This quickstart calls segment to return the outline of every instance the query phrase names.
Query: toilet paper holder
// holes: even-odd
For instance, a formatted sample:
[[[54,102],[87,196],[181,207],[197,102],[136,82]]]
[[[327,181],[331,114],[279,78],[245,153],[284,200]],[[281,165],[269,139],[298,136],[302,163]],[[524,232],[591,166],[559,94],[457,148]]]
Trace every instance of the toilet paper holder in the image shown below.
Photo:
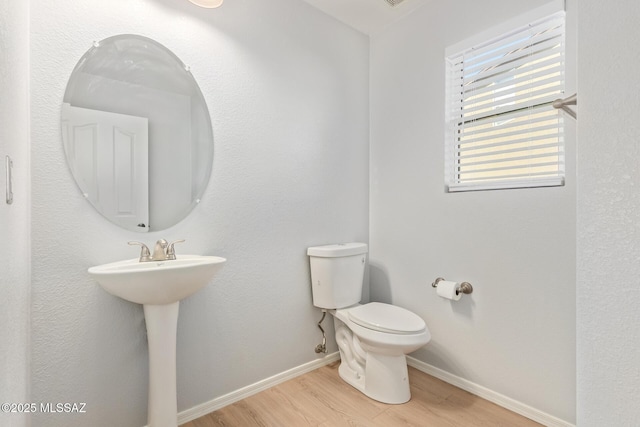
[[[458,295],[462,293],[465,294],[470,294],[473,292],[473,288],[471,284],[468,282],[462,282],[456,290],[456,295]],[[432,287],[437,288],[439,282],[445,280],[444,278],[438,276],[432,284]]]

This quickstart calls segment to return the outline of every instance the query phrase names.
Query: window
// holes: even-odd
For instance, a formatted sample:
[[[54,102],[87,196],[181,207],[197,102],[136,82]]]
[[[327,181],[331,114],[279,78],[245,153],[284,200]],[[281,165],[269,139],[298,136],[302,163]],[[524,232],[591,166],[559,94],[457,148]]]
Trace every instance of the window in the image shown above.
[[[452,49],[447,49],[447,114],[448,128],[446,144],[445,176],[449,192],[462,191],[564,185],[564,126],[562,113],[551,106],[554,100],[564,97],[564,41],[565,27],[563,10],[508,31],[466,48],[449,53]]]

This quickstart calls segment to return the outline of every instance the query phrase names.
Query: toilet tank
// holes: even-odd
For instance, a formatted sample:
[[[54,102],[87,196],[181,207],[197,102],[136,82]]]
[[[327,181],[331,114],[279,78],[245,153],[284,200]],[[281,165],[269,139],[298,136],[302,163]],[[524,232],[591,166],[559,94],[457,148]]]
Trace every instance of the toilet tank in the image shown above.
[[[313,305],[320,308],[331,309],[348,307],[361,301],[364,273],[368,249],[365,243],[346,243],[312,247],[308,248],[307,254],[310,258],[310,264],[313,300]]]

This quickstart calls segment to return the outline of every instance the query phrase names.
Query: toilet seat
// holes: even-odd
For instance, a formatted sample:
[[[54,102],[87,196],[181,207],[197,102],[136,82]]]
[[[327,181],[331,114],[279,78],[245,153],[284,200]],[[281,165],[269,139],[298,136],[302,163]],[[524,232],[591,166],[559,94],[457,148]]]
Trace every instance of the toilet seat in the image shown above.
[[[413,312],[397,306],[377,302],[373,302],[352,308],[348,310],[348,318],[354,323],[365,328],[377,331],[393,334],[413,334],[424,331],[426,327],[424,320]]]

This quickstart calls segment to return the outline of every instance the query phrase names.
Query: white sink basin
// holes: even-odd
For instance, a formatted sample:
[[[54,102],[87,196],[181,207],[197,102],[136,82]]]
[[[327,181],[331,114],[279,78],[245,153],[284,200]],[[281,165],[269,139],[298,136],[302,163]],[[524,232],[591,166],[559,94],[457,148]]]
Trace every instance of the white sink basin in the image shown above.
[[[149,348],[149,377],[148,426],[159,427],[177,427],[176,348],[177,324],[179,309],[179,301],[193,294],[210,282],[216,273],[226,262],[225,258],[213,256],[178,255],[176,260],[139,262],[139,258],[106,264],[89,268],[88,272],[107,292],[126,300],[143,305]]]
[[[178,255],[176,260],[140,262],[138,258],[106,264],[89,268],[88,272],[107,292],[131,302],[147,305],[163,305],[177,302],[193,294],[210,282],[213,277],[226,261],[225,258],[214,256],[184,255]]]

